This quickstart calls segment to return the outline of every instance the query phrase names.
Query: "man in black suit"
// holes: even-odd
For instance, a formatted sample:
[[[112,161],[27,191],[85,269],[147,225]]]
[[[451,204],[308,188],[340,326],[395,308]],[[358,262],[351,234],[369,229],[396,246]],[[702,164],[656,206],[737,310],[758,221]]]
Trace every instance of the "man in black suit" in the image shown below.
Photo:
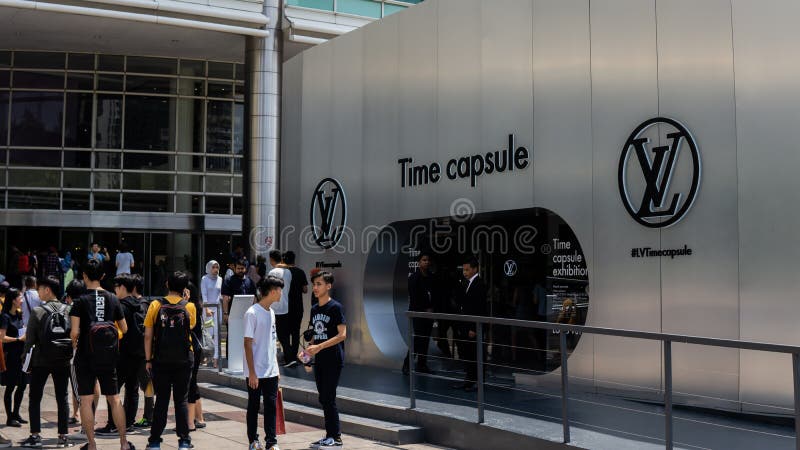
[[[464,280],[463,289],[460,294],[457,302],[458,314],[480,316],[486,316],[487,287],[479,274],[479,261],[472,256],[463,264],[462,269]],[[470,392],[476,390],[477,372],[477,345],[476,341],[477,333],[477,323],[463,323],[459,324],[459,339],[457,345],[460,357],[464,361],[466,373],[464,382],[452,386]]]
[[[434,278],[430,271],[431,257],[427,252],[421,252],[418,257],[418,270],[408,277],[409,311],[433,312]],[[427,364],[427,356],[433,324],[433,320],[429,319],[415,318],[413,322],[414,336],[414,349],[416,357],[415,371],[425,373],[432,373]],[[403,373],[407,375],[409,371],[409,355],[407,354],[403,367]]]

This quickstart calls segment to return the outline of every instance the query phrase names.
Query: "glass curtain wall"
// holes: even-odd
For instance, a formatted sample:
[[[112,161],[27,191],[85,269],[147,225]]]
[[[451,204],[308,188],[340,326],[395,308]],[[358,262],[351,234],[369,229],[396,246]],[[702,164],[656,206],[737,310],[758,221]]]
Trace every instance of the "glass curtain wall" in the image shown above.
[[[133,56],[48,52],[0,51],[0,208],[198,214],[241,214],[244,105],[244,72],[242,64],[224,62]]]

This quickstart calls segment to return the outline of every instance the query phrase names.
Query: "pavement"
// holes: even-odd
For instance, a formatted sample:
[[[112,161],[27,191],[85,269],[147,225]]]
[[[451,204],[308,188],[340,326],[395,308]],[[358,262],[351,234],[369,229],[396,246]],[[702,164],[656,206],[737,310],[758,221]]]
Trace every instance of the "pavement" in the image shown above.
[[[196,450],[220,450],[239,449],[246,450],[248,446],[246,435],[246,411],[229,405],[204,399],[203,406],[207,428],[195,430],[191,435]],[[292,450],[307,449],[309,443],[324,437],[324,430],[304,425],[286,422],[287,434],[278,436],[279,445],[282,450]],[[57,413],[52,384],[49,384],[45,391],[42,407],[42,433],[44,448],[55,448],[57,433]],[[372,449],[443,450],[446,448],[423,444],[404,445],[400,446],[344,435],[343,440],[345,449]],[[17,444],[29,435],[29,429],[26,423],[21,429],[0,425],[0,434],[11,439]],[[174,414],[171,407],[162,449],[177,449],[177,438],[174,433]],[[149,430],[138,430],[129,435],[129,440],[140,450],[146,447]],[[117,437],[97,437],[98,449],[105,450],[119,450],[119,441]],[[104,426],[107,416],[105,402],[101,400],[101,405],[97,412],[97,423]],[[21,414],[27,421],[27,391]],[[73,448],[78,449],[85,441],[75,439],[76,444]],[[80,426],[70,427],[70,433],[79,432]],[[143,400],[140,399],[140,409],[136,419],[141,417]],[[5,416],[4,411],[0,416],[0,423],[4,423]],[[259,433],[263,440],[263,428]],[[263,424],[261,416],[258,421]]]

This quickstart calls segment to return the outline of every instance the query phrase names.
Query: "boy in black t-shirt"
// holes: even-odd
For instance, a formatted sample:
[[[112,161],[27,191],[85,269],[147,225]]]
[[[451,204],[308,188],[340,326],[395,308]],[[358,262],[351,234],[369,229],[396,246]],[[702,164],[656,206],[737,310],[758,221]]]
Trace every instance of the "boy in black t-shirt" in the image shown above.
[[[75,349],[74,366],[81,402],[81,418],[83,429],[89,442],[80,448],[83,450],[96,450],[92,405],[95,383],[99,381],[101,393],[112,407],[111,413],[119,433],[121,450],[134,450],[134,445],[127,441],[124,410],[118,396],[116,367],[118,356],[118,343],[121,335],[127,332],[127,326],[120,303],[116,296],[102,289],[100,282],[104,276],[102,264],[96,260],[88,260],[84,267],[83,277],[88,293],[74,300],[70,311],[72,344]]]
[[[346,322],[343,308],[341,304],[330,297],[330,291],[335,278],[328,272],[321,272],[312,276],[312,289],[314,294],[320,302],[312,307],[310,315],[310,325],[314,331],[313,343],[305,350],[315,357],[314,372],[320,402],[323,408],[325,420],[326,437],[310,444],[311,449],[342,449],[341,433],[338,410],[336,403],[336,391],[344,362],[344,341],[346,337]]]

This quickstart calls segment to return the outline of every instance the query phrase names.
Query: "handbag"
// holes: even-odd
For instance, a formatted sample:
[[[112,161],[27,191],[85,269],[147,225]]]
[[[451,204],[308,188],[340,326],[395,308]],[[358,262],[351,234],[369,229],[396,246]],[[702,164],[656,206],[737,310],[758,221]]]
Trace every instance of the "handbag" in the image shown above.
[[[209,328],[203,328],[202,333],[201,346],[202,350],[205,355],[213,355],[216,347],[216,344]]]
[[[283,389],[279,388],[277,393],[276,404],[276,435],[286,435],[286,430],[285,419],[283,401],[282,390]]]

